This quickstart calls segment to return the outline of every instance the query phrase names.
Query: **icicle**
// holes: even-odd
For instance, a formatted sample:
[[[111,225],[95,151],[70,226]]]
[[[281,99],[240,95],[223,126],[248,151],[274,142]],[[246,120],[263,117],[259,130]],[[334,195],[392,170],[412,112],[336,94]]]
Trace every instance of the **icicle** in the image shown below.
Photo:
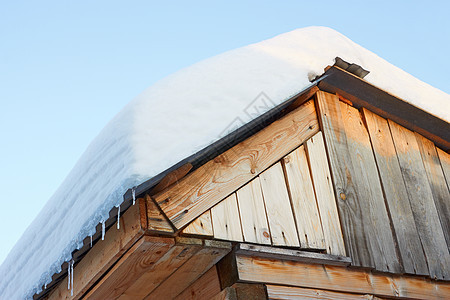
[[[117,223],[117,229],[120,229],[120,204],[118,207]]]
[[[135,191],[135,187],[132,188],[132,193],[133,205],[135,205],[136,199]]]
[[[93,238],[91,234],[90,239],[90,246],[92,249],[92,246]]]
[[[71,267],[70,265],[71,270],[70,274],[71,272],[71,296],[73,296],[73,284],[74,286],[73,277],[73,272],[74,260],[71,261]]]
[[[102,224],[102,240],[104,240],[105,234],[105,221],[103,221]]]
[[[46,291],[47,287],[47,283],[45,283],[44,288]]]
[[[67,289],[69,290],[71,285],[71,272],[70,263],[71,263],[69,260],[68,265],[68,285]]]

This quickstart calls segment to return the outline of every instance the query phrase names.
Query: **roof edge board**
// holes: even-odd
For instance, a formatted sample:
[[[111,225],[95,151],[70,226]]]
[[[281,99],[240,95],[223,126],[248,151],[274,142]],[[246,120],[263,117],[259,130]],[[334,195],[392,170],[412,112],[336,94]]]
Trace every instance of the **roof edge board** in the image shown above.
[[[439,147],[448,153],[450,150],[450,124],[447,122],[383,90],[354,75],[336,66],[332,66],[326,70],[318,83],[319,89],[331,93],[338,93],[352,102],[355,107],[359,108],[364,107],[381,116],[390,119],[403,126],[418,133],[431,140]]]

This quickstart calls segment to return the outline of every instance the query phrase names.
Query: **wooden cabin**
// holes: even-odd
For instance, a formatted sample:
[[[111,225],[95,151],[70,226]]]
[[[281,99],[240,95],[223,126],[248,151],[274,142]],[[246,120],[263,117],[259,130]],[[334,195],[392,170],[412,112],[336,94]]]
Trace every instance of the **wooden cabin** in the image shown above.
[[[190,158],[128,192],[121,207],[120,230],[115,229],[116,211],[112,211],[103,242],[98,229],[92,248],[88,239],[84,240],[84,247],[74,253],[74,264],[71,278],[67,276],[68,263],[42,293],[34,297],[40,299],[352,299],[450,299],[450,154],[450,124],[370,84],[351,72],[336,65],[331,67],[307,89]],[[74,287],[68,289],[68,278]]]

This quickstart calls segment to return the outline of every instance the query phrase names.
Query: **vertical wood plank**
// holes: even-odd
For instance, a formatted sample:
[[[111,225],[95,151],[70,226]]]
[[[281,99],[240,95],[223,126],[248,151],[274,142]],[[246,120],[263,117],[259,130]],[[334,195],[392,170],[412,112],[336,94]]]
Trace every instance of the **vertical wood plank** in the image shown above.
[[[238,208],[237,203],[236,194],[234,193],[228,197],[218,204],[211,209],[213,228],[215,238],[233,241],[243,241],[241,226]]]
[[[394,145],[387,120],[365,109],[363,111],[376,160],[380,177],[393,224],[405,272],[411,274],[428,275],[428,268],[418,233],[416,227],[413,214],[411,208],[406,187],[402,177],[401,169],[398,161]]]
[[[448,248],[450,248],[450,194],[437,152],[433,142],[416,133],[416,137],[428,180],[430,185],[434,200]]]
[[[262,244],[271,244],[271,242],[264,202],[261,187],[259,176],[237,191],[237,198],[241,219],[244,241]]]
[[[316,195],[319,208],[321,221],[324,234],[327,253],[337,255],[345,256],[346,254],[342,233],[339,217],[336,205],[336,201],[333,189],[332,181],[322,133],[321,131],[306,142],[307,151]]]
[[[437,211],[435,206],[431,189],[429,184],[417,141],[413,132],[389,120],[389,123],[403,177],[407,190],[416,225],[428,263],[429,273],[432,278],[444,279],[448,279],[450,275],[450,261],[449,252],[447,247]]]
[[[280,162],[279,162],[260,174],[261,183],[268,219],[273,245],[284,246],[300,246],[297,232],[285,181],[283,170]]]
[[[325,242],[315,196],[306,154],[304,146],[303,145],[282,159],[284,169],[286,174],[287,183],[296,222],[301,247],[306,248],[325,249]]]
[[[440,161],[442,169],[446,179],[447,185],[447,186],[450,190],[450,155],[439,148],[436,148]]]
[[[379,177],[368,135],[357,110],[339,101],[337,96],[319,91],[317,99],[320,120],[321,120],[332,171],[340,216],[348,254],[351,256],[353,266],[374,267],[378,270],[388,272],[402,272],[402,267],[398,259],[389,219],[385,205]]]
[[[208,210],[188,225],[182,232],[182,234],[187,235],[194,235],[209,236],[213,236],[213,232],[211,216],[211,212],[212,211]]]

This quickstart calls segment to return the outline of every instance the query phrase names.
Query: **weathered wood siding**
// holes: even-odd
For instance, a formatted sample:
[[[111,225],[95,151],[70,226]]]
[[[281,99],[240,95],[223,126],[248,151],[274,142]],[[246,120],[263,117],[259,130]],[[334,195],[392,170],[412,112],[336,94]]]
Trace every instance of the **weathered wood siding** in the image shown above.
[[[450,213],[449,178],[449,155],[436,147],[431,141],[365,109],[360,110],[339,100],[338,96],[318,91],[315,106],[321,129],[289,153],[275,151],[271,156],[278,159],[264,169],[253,175],[247,183],[226,187],[232,192],[182,230],[184,234],[213,237],[224,240],[325,251],[325,253],[350,257],[354,266],[392,273],[424,275],[439,279],[448,280],[450,262],[448,249]],[[267,147],[278,138],[278,132],[268,130],[264,133]],[[289,123],[289,116],[283,122]]]

